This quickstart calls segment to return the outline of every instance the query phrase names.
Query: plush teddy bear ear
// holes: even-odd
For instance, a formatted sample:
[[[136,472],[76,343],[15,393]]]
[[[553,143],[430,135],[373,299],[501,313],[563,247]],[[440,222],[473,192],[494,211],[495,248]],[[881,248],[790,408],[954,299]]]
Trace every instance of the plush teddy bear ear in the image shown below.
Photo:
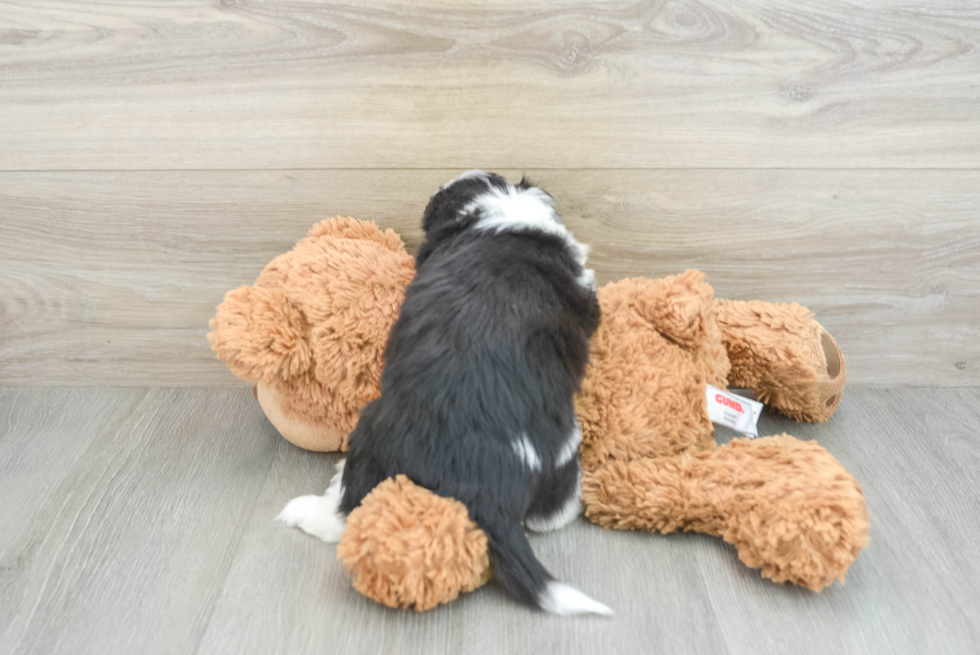
[[[290,380],[309,370],[312,362],[312,355],[308,340],[309,327],[301,312],[286,299],[281,290],[272,288],[243,286],[227,293],[209,324],[211,331],[207,336],[213,350],[219,358],[225,362],[234,375],[246,381],[269,384]]]
[[[727,354],[721,343],[721,334],[716,321],[712,286],[706,283],[704,273],[692,269],[678,275],[657,279],[634,278],[608,284],[600,291],[603,319],[613,314],[624,318],[631,315],[642,324],[634,327],[652,328],[670,342],[688,353],[708,383],[723,387],[730,368]]]

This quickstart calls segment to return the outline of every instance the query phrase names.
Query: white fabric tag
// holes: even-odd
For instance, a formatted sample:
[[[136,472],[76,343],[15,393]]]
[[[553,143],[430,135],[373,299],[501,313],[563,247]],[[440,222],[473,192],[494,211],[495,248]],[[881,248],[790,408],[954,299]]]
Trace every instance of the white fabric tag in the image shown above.
[[[727,392],[710,385],[706,385],[707,406],[710,420],[716,424],[726,426],[744,435],[751,437],[758,437],[757,426],[757,421],[762,412],[763,404],[753,400]]]

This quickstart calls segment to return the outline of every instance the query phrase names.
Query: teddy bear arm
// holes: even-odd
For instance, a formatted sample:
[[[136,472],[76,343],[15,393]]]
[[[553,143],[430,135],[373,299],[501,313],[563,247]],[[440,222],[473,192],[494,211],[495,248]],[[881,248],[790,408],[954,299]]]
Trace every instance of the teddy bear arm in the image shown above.
[[[809,310],[795,303],[781,304],[758,301],[717,300],[715,313],[731,366],[728,382],[730,386],[750,389],[758,399],[774,407],[782,413],[797,420],[818,422],[828,420],[838,408],[846,381],[846,363],[836,340],[813,318]]]

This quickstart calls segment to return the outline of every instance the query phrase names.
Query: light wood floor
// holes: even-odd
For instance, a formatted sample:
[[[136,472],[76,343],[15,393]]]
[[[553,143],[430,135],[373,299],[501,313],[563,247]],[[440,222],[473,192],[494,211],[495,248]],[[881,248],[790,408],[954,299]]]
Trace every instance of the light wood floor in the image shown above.
[[[290,497],[324,489],[338,456],[302,452],[280,439],[246,389],[0,389],[0,652],[9,655],[33,653],[201,653],[416,653],[420,655],[478,653],[724,653],[753,655],[774,653],[976,653],[980,642],[980,483],[980,390],[851,390],[830,424],[809,426],[765,414],[761,430],[818,439],[862,482],[872,519],[871,543],[852,568],[846,586],[835,585],[820,594],[771,583],[740,563],[732,547],[702,535],[663,536],[602,530],[583,519],[562,531],[532,538],[536,552],[554,573],[614,607],[617,617],[561,619],[525,610],[492,585],[422,616],[383,608],[353,592],[331,547],[272,520]]]

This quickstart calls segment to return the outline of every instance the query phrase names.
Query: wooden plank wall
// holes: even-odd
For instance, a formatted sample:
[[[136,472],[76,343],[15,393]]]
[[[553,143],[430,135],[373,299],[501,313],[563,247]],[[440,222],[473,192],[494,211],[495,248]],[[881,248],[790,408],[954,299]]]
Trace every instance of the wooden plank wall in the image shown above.
[[[957,2],[678,1],[546,2],[362,2],[340,6],[310,0],[170,1],[18,0],[0,5],[0,385],[238,385],[207,348],[205,324],[225,291],[251,281],[266,262],[292,245],[313,222],[337,213],[375,220],[418,244],[420,211],[432,190],[464,168],[481,167],[517,176],[526,171],[555,195],[566,221],[580,239],[593,243],[593,262],[601,281],[702,269],[720,296],[803,302],[839,338],[854,384],[977,386],[980,374],[980,4]]]

